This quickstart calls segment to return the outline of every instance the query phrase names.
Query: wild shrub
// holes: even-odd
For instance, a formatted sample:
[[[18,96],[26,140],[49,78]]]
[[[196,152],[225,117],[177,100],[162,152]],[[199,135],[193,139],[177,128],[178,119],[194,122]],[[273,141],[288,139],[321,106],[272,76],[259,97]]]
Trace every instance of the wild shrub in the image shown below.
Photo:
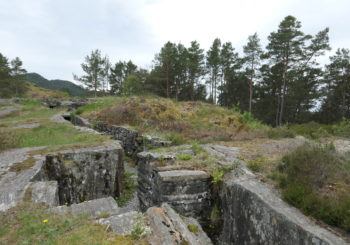
[[[182,134],[174,132],[170,132],[165,135],[166,139],[172,142],[172,145],[181,145],[186,143],[187,141],[186,139]]]
[[[350,137],[350,121],[346,119],[345,119],[340,122],[332,126],[332,127],[334,134],[334,135],[344,137]]]
[[[291,138],[295,137],[295,133],[287,128],[286,126],[279,126],[281,127],[271,128],[268,130],[267,131],[267,136],[272,139],[287,138]]]
[[[106,122],[117,125],[129,124],[132,125],[137,123],[138,121],[137,115],[134,109],[129,105],[124,105],[123,104],[113,107],[113,110],[104,110],[99,113],[99,118]]]
[[[315,139],[326,137],[333,135],[333,130],[331,125],[319,124],[321,123],[313,122],[307,122],[309,123],[291,125],[290,127],[290,131],[294,133],[294,134],[301,135],[308,138]]]
[[[280,173],[278,177],[282,190],[282,194],[285,200],[298,208],[307,215],[311,215],[322,220],[327,223],[341,228],[350,232],[350,215],[349,211],[350,197],[350,184],[348,180],[350,177],[350,172],[349,163],[336,153],[334,145],[330,144],[305,144],[294,152],[283,157],[283,164],[279,168]]]

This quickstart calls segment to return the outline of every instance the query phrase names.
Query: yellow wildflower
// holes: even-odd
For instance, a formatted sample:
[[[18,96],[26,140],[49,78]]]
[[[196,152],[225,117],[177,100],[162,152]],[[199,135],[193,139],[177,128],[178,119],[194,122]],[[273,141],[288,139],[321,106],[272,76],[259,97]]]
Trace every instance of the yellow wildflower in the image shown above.
[[[43,223],[47,223],[48,221],[48,219],[44,219],[43,222]]]

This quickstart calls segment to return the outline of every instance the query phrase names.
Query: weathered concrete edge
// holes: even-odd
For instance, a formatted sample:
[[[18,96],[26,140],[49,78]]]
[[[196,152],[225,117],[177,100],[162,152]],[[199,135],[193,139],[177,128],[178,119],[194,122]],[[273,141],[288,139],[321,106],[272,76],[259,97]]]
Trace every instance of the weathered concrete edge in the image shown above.
[[[224,189],[227,188],[229,189],[235,186],[250,192],[254,196],[261,202],[265,203],[265,205],[269,208],[271,213],[275,213],[274,217],[283,217],[286,221],[294,224],[299,227],[300,227],[312,236],[324,241],[330,244],[342,245],[349,244],[345,240],[311,221],[307,216],[303,215],[300,211],[286,203],[278,196],[274,193],[271,187],[266,184],[261,182],[254,178],[250,175],[242,175],[239,177],[230,178],[230,180],[225,182]],[[224,217],[224,219],[228,217]]]

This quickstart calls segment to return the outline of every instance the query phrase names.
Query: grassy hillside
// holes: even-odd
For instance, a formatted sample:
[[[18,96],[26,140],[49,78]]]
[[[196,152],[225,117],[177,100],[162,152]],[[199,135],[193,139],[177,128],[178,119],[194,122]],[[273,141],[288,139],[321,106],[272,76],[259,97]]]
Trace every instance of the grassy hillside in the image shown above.
[[[177,143],[182,143],[188,140],[198,140],[202,142],[209,141],[227,141],[235,139],[249,139],[266,136],[267,132],[269,128],[251,117],[250,114],[241,114],[236,111],[202,102],[176,102],[172,100],[156,97],[106,97],[97,99],[93,102],[78,109],[75,113],[79,114],[90,119],[111,124],[122,125],[136,129],[144,133],[167,136],[173,141],[180,141]]]
[[[27,98],[34,99],[42,99],[53,98],[63,100],[68,98],[69,96],[68,94],[61,91],[57,91],[49,89],[45,89],[40,87],[38,87],[34,84],[30,83],[28,83],[28,89],[25,94],[26,99]]]
[[[27,81],[35,84],[39,87],[45,88],[48,89],[62,91],[62,89],[64,89],[69,90],[72,96],[83,96],[84,94],[84,89],[69,81],[61,80],[48,80],[36,73],[30,73],[26,74],[26,79]]]

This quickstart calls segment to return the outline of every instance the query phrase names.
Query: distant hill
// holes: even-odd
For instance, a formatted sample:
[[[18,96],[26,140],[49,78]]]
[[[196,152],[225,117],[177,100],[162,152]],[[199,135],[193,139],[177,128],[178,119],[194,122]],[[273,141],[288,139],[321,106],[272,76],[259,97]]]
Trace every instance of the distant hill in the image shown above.
[[[55,79],[57,80],[48,80],[40,75],[36,73],[27,73],[26,76],[26,80],[29,82],[33,83],[39,87],[40,87],[53,90],[64,91],[69,91],[72,96],[83,96],[84,94],[84,89],[69,81],[61,80]]]

